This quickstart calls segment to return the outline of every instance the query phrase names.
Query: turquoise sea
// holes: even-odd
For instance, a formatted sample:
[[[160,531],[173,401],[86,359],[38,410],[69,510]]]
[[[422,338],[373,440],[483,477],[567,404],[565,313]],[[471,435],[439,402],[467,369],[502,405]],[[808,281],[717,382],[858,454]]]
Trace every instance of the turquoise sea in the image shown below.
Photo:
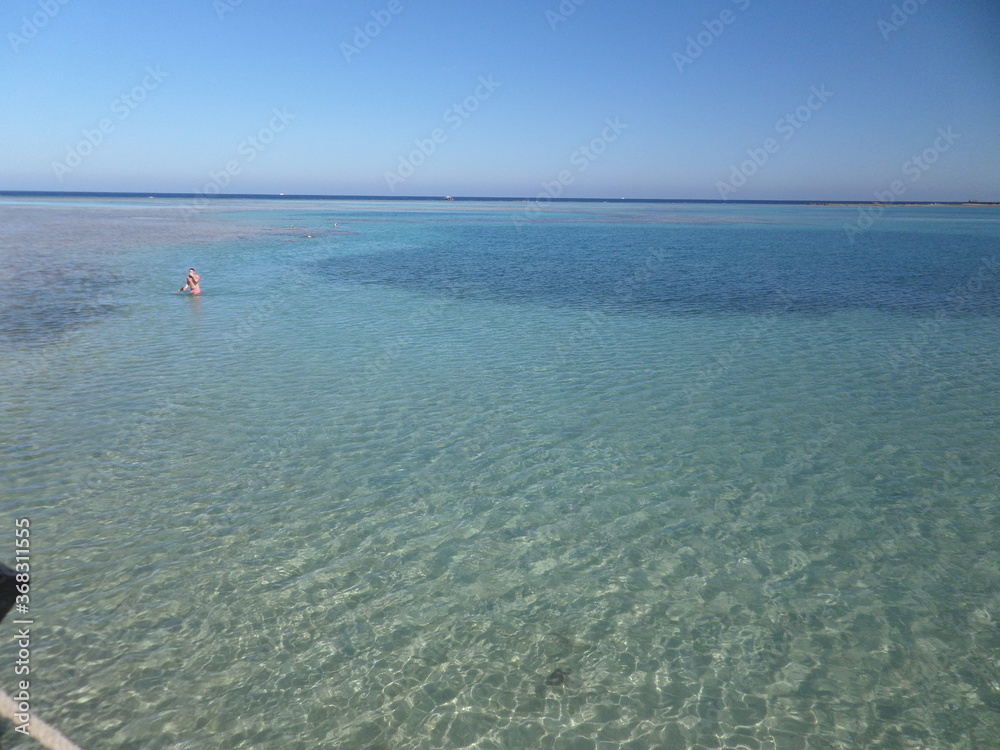
[[[428,749],[807,748],[996,748],[1000,721],[1000,209],[965,206],[890,207],[862,222],[852,206],[333,200],[214,200],[200,207],[183,198],[9,197],[0,200],[0,529],[0,560],[13,565],[15,520],[31,521],[31,708],[86,749]],[[14,612],[0,627],[0,687],[15,692]],[[174,294],[192,265],[202,276],[202,297]],[[4,721],[3,748],[35,747]]]

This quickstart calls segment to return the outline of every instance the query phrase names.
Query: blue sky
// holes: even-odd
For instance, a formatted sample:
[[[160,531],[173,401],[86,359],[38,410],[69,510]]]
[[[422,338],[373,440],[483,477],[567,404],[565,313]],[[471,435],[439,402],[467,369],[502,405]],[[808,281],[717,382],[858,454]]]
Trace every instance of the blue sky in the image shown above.
[[[670,1],[550,0],[477,3],[442,0],[186,0],[159,1],[7,0],[0,11],[1,189],[215,193],[510,196],[830,200],[1000,200],[1000,5],[992,0],[771,0]]]

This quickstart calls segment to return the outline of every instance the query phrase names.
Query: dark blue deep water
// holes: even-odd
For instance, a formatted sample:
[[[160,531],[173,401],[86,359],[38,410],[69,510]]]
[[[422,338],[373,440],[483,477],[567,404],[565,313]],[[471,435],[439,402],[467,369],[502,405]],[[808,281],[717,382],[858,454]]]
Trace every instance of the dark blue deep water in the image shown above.
[[[634,224],[627,217],[569,221],[469,223],[418,245],[375,253],[335,257],[321,263],[322,272],[332,280],[376,284],[449,297],[658,315],[807,313],[820,314],[851,310],[922,315],[943,307],[981,263],[989,270],[954,313],[995,316],[1000,310],[997,238],[959,233],[940,234],[893,229],[850,241],[840,226],[792,226],[770,223],[723,222],[717,217],[707,217],[704,225],[647,221]]]

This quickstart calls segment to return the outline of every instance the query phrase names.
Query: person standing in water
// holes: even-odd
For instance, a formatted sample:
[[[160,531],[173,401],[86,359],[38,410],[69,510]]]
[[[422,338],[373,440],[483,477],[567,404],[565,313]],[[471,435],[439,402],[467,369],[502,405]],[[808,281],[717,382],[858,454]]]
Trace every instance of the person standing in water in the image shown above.
[[[186,285],[177,291],[181,292],[189,290],[191,294],[201,294],[200,285],[200,275],[196,273],[194,269],[190,267],[186,280]]]

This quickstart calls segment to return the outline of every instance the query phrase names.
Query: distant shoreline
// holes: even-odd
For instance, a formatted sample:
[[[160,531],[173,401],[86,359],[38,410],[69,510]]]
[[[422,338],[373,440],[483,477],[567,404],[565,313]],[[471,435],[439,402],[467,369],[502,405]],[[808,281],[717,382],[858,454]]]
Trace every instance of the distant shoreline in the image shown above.
[[[413,196],[278,194],[231,194],[209,195],[197,193],[101,192],[75,191],[32,191],[0,190],[0,197],[31,197],[161,199],[193,199],[201,201],[228,200],[285,200],[289,201],[322,200],[466,202],[594,203],[698,204],[785,205],[860,207],[920,207],[941,206],[1000,207],[1000,202],[980,201],[962,201],[889,202],[867,201],[771,200],[665,199],[649,198],[549,198],[481,196]]]
[[[916,207],[939,206],[959,206],[1000,207],[1000,202],[985,202],[977,201],[955,202],[944,202],[940,201],[930,202],[879,202],[875,201],[869,202],[836,202],[809,202],[808,205],[853,206],[886,207]]]

